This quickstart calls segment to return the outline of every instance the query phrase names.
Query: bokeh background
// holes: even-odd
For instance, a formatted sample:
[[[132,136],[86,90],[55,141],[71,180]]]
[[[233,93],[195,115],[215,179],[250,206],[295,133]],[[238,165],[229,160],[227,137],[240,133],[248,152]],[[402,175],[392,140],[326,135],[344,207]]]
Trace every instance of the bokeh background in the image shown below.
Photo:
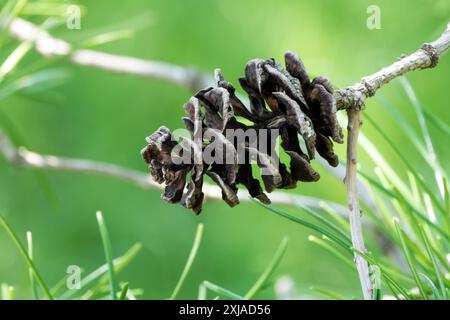
[[[307,241],[310,231],[282,219],[252,203],[244,203],[233,209],[219,201],[206,201],[201,215],[197,216],[177,205],[169,205],[162,201],[158,190],[143,190],[133,185],[106,177],[60,172],[44,172],[14,168],[0,156],[0,210],[25,242],[25,231],[32,230],[34,238],[36,263],[47,283],[54,284],[65,275],[67,266],[76,264],[89,272],[105,262],[94,212],[102,209],[108,226],[115,256],[121,255],[137,241],[144,245],[139,254],[119,276],[119,280],[129,282],[131,288],[143,288],[142,298],[161,299],[170,295],[186,261],[198,223],[205,223],[205,232],[198,256],[180,294],[179,298],[195,298],[201,281],[208,280],[239,293],[244,293],[254,282],[271,258],[283,236],[288,235],[291,240],[285,256],[271,280],[287,275],[293,278],[299,298],[322,298],[310,286],[329,288],[348,296],[361,297],[357,275],[333,257]],[[79,30],[56,29],[52,33],[76,44],[98,33],[125,28],[136,28],[136,36],[101,46],[99,50],[195,67],[210,73],[219,66],[228,80],[236,84],[246,62],[255,57],[281,59],[286,50],[297,50],[311,74],[328,76],[336,87],[346,86],[392,62],[402,54],[414,51],[425,41],[433,40],[443,31],[450,16],[450,3],[445,0],[352,1],[172,0],[135,0],[123,1],[92,0],[78,2],[86,8]],[[145,144],[144,138],[163,124],[172,129],[181,127],[182,105],[192,95],[188,90],[165,82],[109,73],[71,65],[63,61],[52,61],[50,66],[68,70],[70,77],[56,86],[43,91],[18,94],[0,102],[0,126],[18,143],[41,153],[104,161],[145,172],[146,167],[138,152]],[[450,57],[444,57],[436,69],[412,73],[408,77],[423,105],[445,122],[449,123],[448,100]],[[18,298],[32,298],[26,265],[4,231],[0,229],[0,281],[15,286]],[[345,204],[344,184],[315,164],[322,176],[320,183],[299,185],[294,193],[316,196]],[[373,99],[367,102],[367,111],[399,145],[400,150],[410,158],[417,156],[401,143],[403,137],[386,112]],[[409,119],[415,120],[410,105],[398,81],[378,92]],[[376,3],[381,9],[381,30],[370,30],[366,27],[367,7]],[[368,125],[362,129],[388,157],[392,153],[380,136]],[[32,66],[44,58],[32,52],[22,63],[23,67]],[[256,298],[275,298],[273,286],[267,286]],[[1,52],[2,61],[18,42],[11,41]],[[370,155],[361,153],[361,166],[372,167]],[[437,152],[449,156],[448,143],[439,143]],[[400,169],[400,162],[392,155],[392,167]],[[440,140],[439,132],[432,129],[433,138]],[[286,207],[287,211],[301,214],[298,209]],[[338,146],[339,155],[344,155],[344,146]]]

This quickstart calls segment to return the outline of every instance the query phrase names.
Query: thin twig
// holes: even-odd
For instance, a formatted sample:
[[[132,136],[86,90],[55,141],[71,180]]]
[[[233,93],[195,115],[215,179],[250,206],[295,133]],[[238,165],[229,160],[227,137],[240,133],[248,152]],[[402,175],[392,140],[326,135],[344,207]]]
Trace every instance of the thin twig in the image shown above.
[[[67,158],[50,155],[44,155],[30,151],[23,147],[18,148],[14,147],[8,137],[0,129],[0,152],[11,165],[21,167],[28,167],[47,170],[51,170],[68,171],[94,174],[111,177],[132,183],[144,189],[161,189],[165,186],[154,182],[149,174],[125,168],[112,164],[103,162],[81,159]],[[325,203],[341,216],[347,216],[347,211],[345,207],[337,203],[308,196],[299,195],[280,192],[273,192],[270,196],[273,203],[278,204],[306,206],[313,209],[324,209],[323,204]],[[203,189],[205,196],[211,199],[222,199],[221,193],[221,189],[217,186],[205,183]],[[239,191],[238,196],[243,201],[250,201],[251,198],[246,191]]]

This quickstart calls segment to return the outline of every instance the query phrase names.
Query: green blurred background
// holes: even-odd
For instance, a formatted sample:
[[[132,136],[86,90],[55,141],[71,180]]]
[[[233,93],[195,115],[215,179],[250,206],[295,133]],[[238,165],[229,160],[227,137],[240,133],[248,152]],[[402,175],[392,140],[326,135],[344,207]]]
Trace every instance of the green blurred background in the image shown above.
[[[0,156],[0,211],[25,241],[25,231],[32,230],[34,238],[36,263],[47,283],[54,284],[65,275],[67,265],[78,265],[89,272],[105,262],[95,216],[97,210],[103,210],[109,230],[115,256],[122,255],[133,243],[142,242],[143,248],[135,260],[120,274],[119,279],[130,283],[130,287],[144,289],[143,299],[167,298],[173,289],[188,256],[197,224],[205,223],[205,232],[198,256],[179,297],[195,299],[200,281],[208,280],[243,294],[253,283],[269,261],[283,236],[288,235],[291,240],[285,257],[271,280],[287,274],[294,279],[297,293],[302,297],[321,297],[309,289],[311,285],[329,288],[348,296],[361,297],[357,275],[333,257],[307,241],[309,231],[276,216],[251,203],[244,203],[233,209],[219,201],[206,201],[202,215],[197,216],[179,206],[167,204],[160,199],[160,191],[143,189],[111,178],[60,172],[44,172],[13,168]],[[446,0],[351,1],[171,0],[135,0],[123,1],[91,0],[79,2],[87,9],[79,30],[57,29],[51,33],[75,43],[99,33],[125,27],[138,27],[134,37],[105,45],[98,49],[108,52],[196,67],[208,72],[219,66],[228,80],[236,84],[246,62],[255,57],[274,57],[281,60],[286,49],[297,51],[311,74],[328,76],[337,87],[346,86],[392,62],[402,54],[416,50],[423,42],[433,40],[443,31],[450,16],[450,3]],[[192,94],[187,90],[165,82],[109,73],[67,64],[63,61],[56,61],[50,66],[63,68],[71,72],[68,80],[49,90],[15,95],[0,102],[2,128],[30,149],[42,153],[104,161],[145,172],[146,167],[138,152],[145,144],[144,138],[163,124],[172,129],[181,127],[182,105]],[[449,122],[448,99],[450,59],[447,55],[436,69],[412,73],[408,77],[423,105],[445,122]],[[0,233],[0,281],[15,286],[18,298],[32,298],[26,266],[13,244],[2,229]],[[341,182],[316,165],[323,178],[317,184],[301,184],[294,192],[333,200],[345,205],[345,191]],[[402,141],[401,133],[373,98],[367,104],[367,111],[395,141]],[[409,119],[415,118],[398,81],[379,91]],[[375,4],[381,7],[381,30],[369,30],[366,26],[367,6]],[[387,156],[392,155],[385,142],[368,124],[363,130]],[[22,67],[31,66],[43,58],[33,52],[22,63]],[[256,298],[275,298],[273,287],[268,286]],[[361,153],[361,164],[366,168],[373,166],[369,155]],[[449,156],[448,143],[439,143],[437,152]],[[2,61],[18,42],[11,42],[1,53]],[[399,142],[399,148],[411,159],[417,156]],[[400,161],[392,156],[392,166],[400,170]],[[146,25],[142,26],[142,13],[149,13]],[[289,212],[300,213],[298,209],[286,207]],[[344,147],[339,145],[338,151],[342,158]],[[436,140],[440,132],[431,131]],[[417,169],[423,166],[418,158]]]

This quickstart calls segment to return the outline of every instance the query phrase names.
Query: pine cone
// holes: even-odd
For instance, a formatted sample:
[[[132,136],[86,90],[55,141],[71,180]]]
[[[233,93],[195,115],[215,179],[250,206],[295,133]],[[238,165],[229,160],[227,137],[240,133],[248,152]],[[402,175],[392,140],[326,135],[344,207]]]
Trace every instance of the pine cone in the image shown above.
[[[204,174],[208,176],[221,188],[224,201],[232,208],[240,202],[237,196],[238,185],[245,185],[251,196],[266,204],[271,203],[258,181],[253,175],[251,161],[254,160],[262,171],[261,179],[267,192],[282,188],[286,189],[295,188],[298,181],[310,182],[319,180],[320,176],[311,166],[310,160],[314,158],[316,150],[331,166],[338,166],[339,160],[333,149],[333,142],[343,143],[342,131],[336,119],[336,103],[330,81],[323,77],[316,77],[311,81],[300,58],[294,52],[286,52],[285,57],[285,70],[273,59],[264,60],[256,59],[249,61],[245,67],[245,76],[239,79],[241,86],[249,97],[250,105],[248,109],[236,95],[234,86],[224,79],[219,69],[215,71],[216,86],[201,90],[183,106],[187,116],[183,118],[185,126],[190,131],[191,138],[182,138],[175,142],[169,129],[161,127],[153,134],[147,138],[148,145],[141,152],[155,181],[166,184],[163,199],[171,203],[180,203],[185,207],[191,209],[196,213],[200,213],[204,196],[202,190]],[[281,142],[281,147],[290,158],[289,168],[280,162],[273,143],[279,135]],[[300,145],[299,134],[304,141],[305,153]],[[243,140],[238,138],[236,132],[248,138]],[[208,154],[214,159],[206,161],[204,154]],[[261,143],[263,133],[266,141],[265,145]],[[245,136],[249,132],[256,132],[256,135]],[[235,132],[230,139],[229,132]]]

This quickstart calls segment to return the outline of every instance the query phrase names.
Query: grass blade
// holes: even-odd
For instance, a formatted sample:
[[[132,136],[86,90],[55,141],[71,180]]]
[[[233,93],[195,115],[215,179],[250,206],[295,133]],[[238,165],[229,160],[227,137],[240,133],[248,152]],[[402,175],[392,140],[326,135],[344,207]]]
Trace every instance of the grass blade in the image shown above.
[[[31,93],[35,93],[40,91],[47,90],[53,87],[60,85],[68,79],[68,72],[62,69],[48,69],[46,70],[40,71],[30,74],[28,74],[4,85],[0,91],[0,100],[4,99],[14,94],[21,92]]]
[[[51,292],[53,296],[57,296],[58,293],[62,290],[67,287],[67,276],[65,276],[65,277],[59,280],[55,285],[51,287],[50,292]],[[83,272],[83,269],[79,270],[82,272]]]
[[[112,254],[111,245],[108,232],[102,213],[99,210],[96,214],[103,245],[105,257],[108,268],[110,291],[112,300],[117,300],[116,289],[118,287],[116,279],[114,270]]]
[[[443,180],[444,192],[444,198],[445,206],[447,217],[447,219],[450,219],[450,194],[448,186],[448,181],[444,176]]]
[[[87,48],[91,48],[106,44],[112,42],[124,39],[129,39],[133,37],[134,35],[134,31],[132,30],[116,30],[118,31],[114,31],[96,35],[93,37],[84,41],[83,42],[80,46],[81,47],[86,49]]]
[[[440,165],[436,162],[434,158],[430,157],[430,155],[427,150],[427,147],[423,145],[419,136],[415,132],[411,126],[405,119],[396,109],[395,107],[386,100],[378,96],[377,100],[381,103],[381,106],[385,108],[390,114],[390,115],[402,129],[412,144],[420,154],[429,166],[436,172],[440,172],[445,175],[445,173]]]
[[[119,300],[125,300],[127,299],[127,295],[129,287],[129,285],[130,284],[126,283],[122,286],[121,292],[119,298]]]
[[[325,241],[327,239],[324,235],[322,240],[321,239],[315,236],[311,235],[307,237],[309,241],[314,243],[320,246],[332,254],[336,257],[352,270],[356,270],[356,266],[352,261],[352,257],[347,257],[340,252],[335,248],[329,244]]]
[[[2,28],[0,28],[0,50],[2,49],[3,45],[8,34],[8,30],[11,23],[22,11],[28,3],[28,0],[10,0],[4,6],[1,11],[0,16],[0,20],[2,24]]]
[[[341,229],[347,232],[349,232],[349,225],[347,220],[342,216],[326,202],[322,200],[319,204],[320,208],[326,212],[324,213],[326,213],[338,223]]]
[[[445,210],[435,195],[430,189],[423,179],[423,178],[418,175],[417,170],[415,170],[407,160],[403,154],[397,147],[396,145],[374,120],[369,116],[365,113],[365,117],[390,146],[405,165],[411,174],[420,185],[427,193],[430,197],[433,202],[436,206],[441,212],[445,212]],[[417,198],[416,197],[413,192],[413,199]]]
[[[427,120],[439,129],[449,137],[450,137],[450,126],[448,125],[443,121],[437,117],[432,113],[426,110],[423,110],[424,115]]]
[[[399,176],[382,154],[376,147],[365,135],[361,135],[359,139],[359,143],[361,146],[372,159],[373,162],[382,169],[382,170],[392,183],[398,189],[403,193],[407,199],[412,199],[413,197],[408,187]]]
[[[337,293],[327,289],[314,286],[311,286],[310,289],[311,290],[316,292],[328,298],[335,300],[349,300],[349,299]]]
[[[374,98],[379,101],[381,106],[390,114],[390,116],[401,128],[410,141],[410,142],[422,156],[424,159],[428,159],[426,153],[427,153],[426,149],[421,140],[413,128],[407,120],[398,112],[396,107],[394,106],[387,100],[381,96],[378,95]]]
[[[197,228],[192,248],[187,261],[180,277],[169,299],[170,300],[176,299],[175,298],[179,292],[186,278],[186,277],[190,270],[197,254],[200,244],[203,233],[204,226],[203,224],[199,224]]]
[[[36,300],[39,300],[39,295],[35,280],[35,278],[33,272],[31,268],[29,268],[29,274],[30,284],[32,288],[33,293]],[[32,260],[33,262],[33,245],[32,234],[29,230],[27,233],[27,239],[28,255],[31,261]]]
[[[415,214],[415,216],[421,220],[441,235],[444,239],[450,240],[450,235],[442,229],[437,225],[433,224],[426,215],[421,212],[416,208],[408,201],[405,198],[399,199],[404,201],[404,203],[407,208],[411,210],[411,212]],[[375,188],[383,192],[387,196],[391,198],[399,200],[397,196],[401,193],[400,192],[396,193],[386,188],[374,179],[369,176],[363,172],[358,171],[358,173],[364,180]]]
[[[0,214],[0,223],[13,241],[22,256],[30,268],[33,272],[34,276],[39,284],[43,290],[47,298],[51,300],[54,299],[44,282],[43,279],[37,269],[33,262],[28,255],[27,251],[18,238],[13,230],[2,216]]]
[[[432,290],[433,294],[435,300],[442,300],[442,298],[439,293],[439,291],[433,281],[426,275],[422,273],[419,273],[419,275],[428,285]]]
[[[69,7],[70,9],[70,4],[64,3],[57,3],[63,1],[35,1],[37,2],[32,2],[25,6],[21,13],[24,16],[47,16],[54,17],[67,18],[67,14]],[[81,15],[83,14],[85,9],[84,7],[79,6]]]
[[[245,299],[251,299],[261,288],[272,274],[279,264],[286,250],[289,241],[289,237],[284,237],[281,242],[274,256],[264,271],[260,276],[255,283],[251,288],[244,296]]]
[[[419,224],[419,228],[421,237],[425,246],[426,250],[430,260],[431,260],[436,278],[438,282],[441,292],[442,298],[446,300],[447,299],[446,290],[444,283],[444,281],[441,274],[438,263],[432,249],[427,236],[424,229],[423,230],[423,226]]]
[[[398,219],[393,218],[393,222],[396,228],[398,238],[399,238],[403,252],[407,261],[409,267],[415,281],[423,298],[426,300],[428,299],[428,296],[427,296],[422,283],[420,279],[417,271],[415,267],[413,259],[406,244],[405,237],[404,239],[403,231],[400,226],[399,223]]]
[[[327,219],[320,215],[318,213],[311,209],[300,205],[300,206],[304,211],[312,216],[317,220],[321,222],[340,235],[345,239],[348,241],[349,245],[351,244],[351,240],[349,235],[345,232],[338,226],[328,219]]]
[[[208,281],[204,281],[200,286],[201,288],[202,286],[206,289],[233,300],[245,300],[245,298],[231,291]],[[206,300],[206,291],[203,290],[205,289],[201,289],[202,293]]]
[[[418,99],[411,85],[405,76],[400,77],[400,82],[411,103],[414,108],[422,133],[425,142],[426,148],[429,154],[430,158],[437,159],[434,147],[432,141],[431,136],[428,129],[423,112],[423,108]]]
[[[291,215],[283,211],[271,206],[267,205],[255,200],[252,200],[259,205],[287,219],[297,223],[315,231],[326,236],[345,249],[351,252],[350,246],[344,241],[327,230],[321,227],[300,218]]]
[[[202,282],[199,286],[198,299],[199,300],[206,300],[207,298],[207,289]]]
[[[136,296],[139,295],[143,294],[143,291],[139,292],[137,292],[134,290],[128,290],[127,293],[127,299],[130,300],[137,300]]]
[[[108,277],[104,275],[108,272],[108,268],[107,264],[104,264],[86,276],[82,278],[80,285],[81,285],[81,288],[86,288],[90,284],[99,279],[100,279],[99,283],[97,287],[101,286],[108,282]],[[114,269],[116,273],[118,273],[129,264],[134,257],[135,257],[142,247],[141,243],[136,243],[126,252],[121,256],[113,260]],[[77,291],[73,290],[68,290],[58,298],[64,300],[72,298]],[[65,278],[58,282],[65,284]]]
[[[7,75],[12,71],[32,48],[33,48],[33,44],[30,42],[22,42],[6,59],[2,64],[0,67],[0,84],[4,80]]]
[[[123,300],[137,300],[136,297],[136,296],[140,296],[143,294],[143,290],[141,289],[128,289],[126,299]],[[109,294],[107,295],[100,296],[95,300],[108,300],[110,299],[110,295]],[[88,300],[84,298],[86,297],[81,297],[80,300]],[[122,292],[118,292],[119,295]]]

